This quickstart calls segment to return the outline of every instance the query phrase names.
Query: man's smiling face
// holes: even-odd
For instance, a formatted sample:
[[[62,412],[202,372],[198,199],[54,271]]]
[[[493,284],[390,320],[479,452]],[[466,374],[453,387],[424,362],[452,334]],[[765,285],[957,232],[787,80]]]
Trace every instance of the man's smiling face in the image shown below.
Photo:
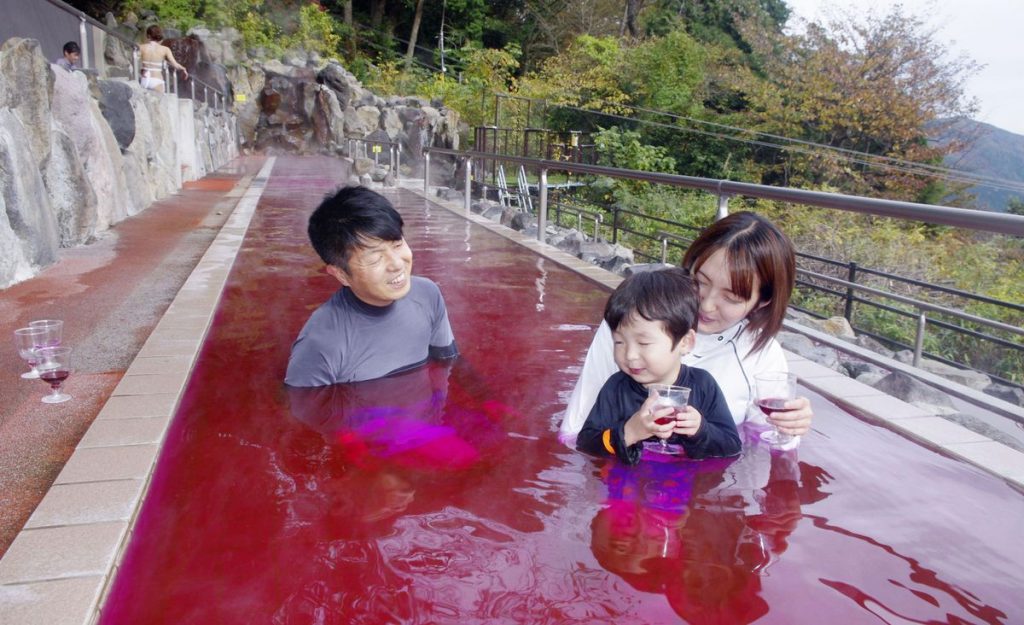
[[[363,302],[375,306],[386,306],[408,294],[411,284],[412,253],[404,238],[392,242],[376,238],[367,238],[352,253],[347,261],[347,269],[328,264],[328,273],[350,288],[355,295]]]

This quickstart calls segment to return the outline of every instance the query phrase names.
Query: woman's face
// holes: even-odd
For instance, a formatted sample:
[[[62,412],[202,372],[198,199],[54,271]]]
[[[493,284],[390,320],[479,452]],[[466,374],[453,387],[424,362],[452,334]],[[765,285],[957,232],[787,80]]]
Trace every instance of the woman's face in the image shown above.
[[[696,272],[694,276],[699,288],[700,302],[698,332],[702,334],[716,334],[724,331],[747,317],[747,315],[761,304],[758,299],[760,285],[758,276],[753,277],[751,295],[748,299],[739,298],[732,290],[729,264],[723,247],[712,254]]]

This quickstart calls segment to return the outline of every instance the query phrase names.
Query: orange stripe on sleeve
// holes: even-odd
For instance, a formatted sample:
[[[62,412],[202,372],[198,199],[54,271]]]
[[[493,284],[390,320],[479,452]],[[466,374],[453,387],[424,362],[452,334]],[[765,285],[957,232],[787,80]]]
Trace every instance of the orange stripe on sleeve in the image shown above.
[[[602,441],[605,448],[611,455],[615,455],[615,450],[611,443],[611,429],[606,429],[602,435]]]

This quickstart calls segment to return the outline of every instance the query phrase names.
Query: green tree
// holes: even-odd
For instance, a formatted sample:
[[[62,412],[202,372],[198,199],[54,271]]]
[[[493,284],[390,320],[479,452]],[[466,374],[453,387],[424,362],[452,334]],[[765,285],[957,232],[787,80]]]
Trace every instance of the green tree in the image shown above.
[[[337,56],[341,39],[340,35],[336,31],[337,23],[326,10],[315,3],[303,5],[299,10],[298,25],[294,33],[287,37],[285,43],[286,47],[318,52],[322,55],[329,57]]]
[[[580,35],[566,51],[545,61],[541,70],[525,77],[519,82],[522,95],[546,101],[549,105],[547,125],[551,129],[561,131],[576,130],[591,131],[608,122],[596,116],[573,109],[578,108],[607,113],[620,114],[628,111],[621,105],[630,103],[630,97],[623,91],[621,83],[621,60],[623,51],[617,38]]]
[[[705,56],[702,47],[684,31],[675,30],[665,36],[647,40],[636,47],[625,51],[620,62],[623,70],[619,73],[622,92],[630,94],[635,103],[648,108],[685,115],[697,114],[702,110]]]

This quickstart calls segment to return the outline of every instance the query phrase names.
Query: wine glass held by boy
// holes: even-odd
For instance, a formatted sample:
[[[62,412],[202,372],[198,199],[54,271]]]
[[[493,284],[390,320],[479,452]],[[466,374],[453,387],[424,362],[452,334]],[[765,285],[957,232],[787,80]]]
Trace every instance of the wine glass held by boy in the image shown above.
[[[698,286],[684,269],[672,268],[636,273],[626,278],[612,294],[605,308],[604,319],[612,333],[614,358],[619,370],[605,382],[577,438],[577,449],[596,455],[614,455],[632,465],[640,460],[643,441],[651,439],[667,439],[680,446],[690,458],[733,456],[739,453],[742,446],[725,398],[712,376],[705,371],[682,364],[681,359],[693,349],[698,311]],[[684,409],[659,405],[657,394],[648,394],[648,386],[663,384],[690,388],[689,402]]]
[[[683,363],[709,371],[722,389],[734,421],[738,425],[760,413],[754,405],[754,376],[764,372],[789,370],[784,354],[775,337],[781,327],[795,280],[795,251],[789,239],[769,220],[750,212],[737,212],[717,221],[702,232],[686,252],[682,265],[699,284],[700,307],[695,346],[683,359]],[[612,334],[606,323],[602,323],[591,345],[562,422],[560,436],[568,442],[579,432],[604,382],[618,370],[614,359]],[[780,432],[797,437],[810,430],[813,414],[808,398],[797,397],[785,404],[786,410],[773,412],[767,418]]]

